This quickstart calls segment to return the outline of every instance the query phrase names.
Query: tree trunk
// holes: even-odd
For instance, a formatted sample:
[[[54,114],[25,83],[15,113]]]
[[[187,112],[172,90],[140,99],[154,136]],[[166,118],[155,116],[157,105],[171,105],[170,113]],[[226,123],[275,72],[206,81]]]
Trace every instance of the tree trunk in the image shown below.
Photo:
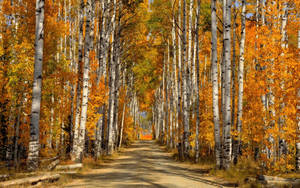
[[[164,87],[162,83],[162,89],[161,87],[159,91],[160,95],[159,93],[160,97],[160,143],[163,144],[164,136],[164,121],[165,123],[164,118]],[[164,79],[164,72],[163,74],[163,81]]]
[[[224,161],[223,166],[226,170],[230,167],[231,159],[232,148],[231,137],[231,8],[232,4],[231,0],[227,0],[226,5],[226,16],[224,21],[225,25],[224,32],[225,32],[224,37],[224,47],[225,75],[225,80],[224,78],[225,84],[224,103],[224,107],[223,112],[224,110],[223,124],[224,134],[223,139],[224,137],[223,148]]]
[[[242,0],[242,4],[241,23],[241,32],[240,51],[239,67],[238,72],[238,99],[237,122],[237,126],[238,138],[237,143],[236,150],[234,153],[234,161],[236,165],[238,158],[238,157],[240,153],[241,143],[241,138],[242,124],[243,106],[243,102],[244,82],[244,52],[245,46],[246,26],[246,0]]]
[[[15,134],[14,151],[14,164],[16,171],[19,167],[18,152],[19,143],[18,145],[18,143],[20,135],[20,122],[22,105],[22,101],[18,108],[18,112],[16,122]]]
[[[182,34],[183,46],[183,64],[184,68],[183,75],[183,86],[182,90],[183,94],[183,123],[184,127],[183,140],[183,150],[184,158],[188,158],[189,154],[189,133],[190,135],[189,128],[189,89],[188,91],[189,83],[189,74],[187,57],[186,52],[186,45],[187,47],[186,40],[186,0],[183,0],[183,26],[182,30],[183,30]]]
[[[45,4],[44,0],[36,0],[36,16],[35,39],[35,52],[34,75],[33,85],[32,102],[31,117],[30,128],[30,138],[27,163],[29,170],[37,170],[39,163],[39,152],[40,148],[39,137],[39,126],[40,114],[42,83],[42,71],[43,57],[44,35],[44,4]]]
[[[99,19],[99,28],[100,44],[98,44],[99,48],[99,66],[96,79],[97,85],[99,85],[101,77],[104,76],[105,82],[106,85],[106,55],[105,50],[106,52],[105,45],[106,47],[105,41],[106,43],[105,36],[106,29],[105,27],[107,20],[107,8],[106,1],[102,1],[101,3],[102,13],[101,19]],[[105,104],[100,108],[99,112],[101,115],[96,125],[96,133],[95,152],[95,156],[98,160],[100,156],[102,151],[102,140],[103,142],[102,136],[104,132],[105,122],[105,112],[106,106]]]
[[[236,5],[237,1],[235,0],[234,0],[233,11],[233,31],[232,48],[232,89],[232,98],[231,105],[232,103],[231,121],[231,125],[234,126],[235,124],[235,102],[236,86],[235,82],[236,78],[236,43],[236,19],[237,15],[236,10]]]
[[[300,171],[300,114],[298,113],[297,117],[297,121],[298,127],[297,131],[296,131],[298,136],[297,136],[296,140],[297,138],[296,147],[296,170]],[[296,109],[299,110],[300,108],[300,88],[298,88],[297,95],[297,105]],[[298,32],[298,49],[300,49],[300,29]]]
[[[162,94],[161,105],[162,119],[161,136],[161,144],[164,144],[165,135],[166,119],[166,87],[165,83],[166,77],[165,79],[166,75],[166,66],[165,59],[165,55],[164,53],[163,66],[163,73],[162,84],[162,88],[161,92]]]
[[[195,53],[196,61],[196,86],[195,84],[196,90],[196,128],[195,147],[195,162],[197,163],[199,160],[199,130],[200,120],[199,103],[200,103],[199,98],[199,91],[200,79],[199,68],[200,70],[199,63],[199,33],[200,18],[201,4],[201,0],[197,0],[196,23],[195,37],[196,49],[196,55]]]
[[[112,31],[113,31],[112,36],[111,55],[110,65],[109,82],[109,104],[108,123],[108,135],[107,154],[110,155],[112,154],[114,150],[115,136],[114,117],[114,112],[115,108],[114,107],[114,103],[116,102],[115,97],[115,89],[116,67],[116,63],[114,58],[115,54],[115,33],[116,28],[115,24],[116,16],[116,0],[114,0],[113,4],[114,6],[113,10],[112,23],[113,24]]]
[[[118,148],[119,129],[118,124],[119,126],[119,92],[120,84],[121,60],[120,53],[121,53],[120,49],[121,47],[121,43],[120,39],[121,35],[121,12],[122,6],[121,1],[119,5],[118,18],[118,23],[115,30],[115,51],[114,55],[115,67],[115,74],[116,72],[115,79],[115,89],[114,93],[115,97],[114,108],[114,129],[115,135],[114,142],[115,148]]]
[[[183,73],[182,64],[182,42],[183,44],[181,28],[179,28],[178,31],[178,75],[177,79],[178,89],[178,97],[177,106],[178,120],[177,118],[178,124],[178,143],[179,156],[180,160],[183,160],[183,136],[181,133],[182,128],[183,130],[183,125],[182,120],[180,123],[180,119],[182,119],[182,110],[181,105],[182,97],[181,99],[183,87],[182,86],[183,82],[183,78],[182,73]],[[181,26],[181,7],[182,9],[181,3],[182,5],[182,0],[179,0],[178,3],[178,25]]]
[[[69,58],[71,62],[70,65],[70,71],[74,73],[75,73],[75,53],[73,53],[75,48],[75,42],[73,33],[73,28],[76,28],[71,24],[73,24],[73,20],[71,16],[71,0],[69,0],[68,8],[69,16]],[[70,97],[71,104],[70,105],[70,114],[68,120],[69,118],[69,140],[68,151],[69,153],[72,149],[73,137],[73,133],[74,127],[73,129],[74,117],[74,105],[75,89],[74,85],[75,86],[74,82],[71,82],[70,85],[71,86]]]
[[[172,19],[172,44],[173,50],[172,48],[173,54],[172,52],[173,58],[173,65],[172,63],[173,70],[173,74],[172,78],[173,84],[173,100],[174,118],[174,133],[173,140],[175,144],[175,139],[176,133],[178,130],[178,116],[179,112],[178,107],[178,98],[179,84],[177,80],[178,76],[177,74],[176,63],[176,29],[175,24],[176,20],[175,15]],[[178,71],[180,71],[179,68]]]
[[[194,88],[193,83],[194,85],[193,78],[194,78],[193,75],[194,66],[193,61],[193,53],[192,55],[193,47],[192,43],[193,39],[192,37],[193,23],[193,7],[194,1],[190,1],[189,4],[189,16],[188,21],[189,19],[188,28],[188,40],[187,38],[188,44],[188,52],[187,63],[188,69],[187,67],[188,75],[188,86],[187,84],[188,89],[187,92],[188,90],[189,101],[188,99],[189,105],[187,106],[192,106],[194,93],[193,92]]]
[[[211,0],[211,19],[212,25],[211,23],[212,37],[212,55],[211,59],[212,69],[213,95],[212,93],[213,106],[213,110],[214,128],[215,146],[216,164],[217,168],[221,168],[221,149],[220,132],[220,128],[219,119],[220,121],[219,114],[219,99],[218,76],[218,70],[217,49],[217,25],[216,4],[216,0]]]
[[[48,144],[48,148],[51,149],[52,149],[53,134],[54,120],[54,94],[52,94],[51,97],[51,102],[50,117],[50,126],[49,131]]]
[[[169,120],[170,112],[169,114],[170,101],[169,92],[168,92],[170,88],[169,87],[169,71],[170,73],[169,64],[169,42],[167,42],[167,54],[168,58],[165,58],[165,83],[165,117],[165,126],[166,144],[168,148],[169,146]]]
[[[100,117],[96,125],[96,131],[95,136],[96,134],[95,150],[95,156],[96,160],[100,158],[102,150],[102,134],[103,128],[102,124],[103,126],[104,117],[102,117],[104,116]],[[102,114],[103,114],[103,110],[104,110],[103,106],[102,106],[99,112]]]
[[[121,123],[120,132],[119,139],[118,148],[121,148],[123,136],[124,123],[125,119],[126,108],[126,104],[124,100],[122,115],[122,119]]]
[[[262,25],[264,26],[266,24],[266,20],[265,11],[266,1],[265,0],[261,0],[261,4],[262,6],[261,11],[261,15]]]
[[[89,55],[92,48],[93,42],[93,16],[94,18],[93,10],[95,2],[95,0],[88,0],[86,3],[86,9],[87,13],[85,31],[86,35],[85,36],[84,58],[83,77],[83,84],[82,99],[81,114],[80,127],[79,129],[78,144],[76,152],[75,161],[78,162],[82,162],[85,143],[85,131],[87,115],[88,102],[89,84],[89,68],[90,60]]]
[[[76,159],[76,155],[78,148],[79,143],[78,142],[79,132],[79,128],[81,103],[81,94],[82,74],[82,67],[83,61],[82,63],[83,57],[83,25],[84,23],[85,5],[83,0],[81,0],[81,2],[79,12],[79,34],[78,39],[79,43],[78,48],[78,53],[77,72],[78,76],[76,92],[76,112],[74,130],[73,145],[72,150],[73,148],[71,157],[72,161],[75,161]]]

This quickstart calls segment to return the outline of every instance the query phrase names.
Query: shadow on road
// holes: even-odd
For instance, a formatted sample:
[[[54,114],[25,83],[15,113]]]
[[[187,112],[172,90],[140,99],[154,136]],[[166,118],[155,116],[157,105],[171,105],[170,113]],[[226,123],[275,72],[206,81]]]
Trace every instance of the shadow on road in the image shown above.
[[[168,154],[152,141],[138,141],[126,149],[121,154],[119,158],[108,162],[110,164],[97,166],[94,171],[84,174],[72,176],[76,181],[72,184],[65,186],[68,187],[121,187],[119,188],[128,187],[156,187],[161,188],[170,187],[174,188],[179,187],[213,187],[234,186],[236,185],[228,185],[221,184],[205,179],[204,175],[208,173],[208,169],[188,169],[178,162],[173,161]]]

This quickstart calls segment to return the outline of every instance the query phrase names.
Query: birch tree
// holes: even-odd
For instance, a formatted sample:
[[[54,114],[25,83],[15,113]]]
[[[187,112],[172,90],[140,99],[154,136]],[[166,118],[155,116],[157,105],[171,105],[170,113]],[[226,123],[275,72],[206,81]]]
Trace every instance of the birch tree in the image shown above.
[[[216,164],[217,168],[221,168],[221,159],[222,161],[221,154],[221,148],[220,131],[220,127],[219,120],[220,122],[219,113],[219,104],[218,100],[219,96],[219,91],[218,74],[217,43],[217,25],[216,4],[216,0],[211,0],[211,18],[212,48],[212,55],[211,59],[212,69],[212,81],[213,87],[212,92],[213,92],[212,96],[213,104],[213,112],[214,130],[215,150],[216,160]]]
[[[186,0],[183,0],[183,20],[182,31],[183,59],[183,85],[183,122],[184,128],[183,139],[184,157],[187,158],[188,158],[189,152],[189,133],[190,135],[189,128],[189,102],[190,104],[189,97],[189,65],[188,67],[189,63],[187,57],[186,50],[187,52],[186,35],[186,19],[187,21],[186,14],[186,9],[187,5]]]
[[[195,34],[196,52],[195,56],[196,62],[196,86],[195,84],[196,90],[196,119],[196,128],[195,147],[195,161],[198,162],[199,160],[199,129],[200,121],[199,102],[199,91],[200,81],[200,77],[199,68],[200,70],[199,61],[199,33],[200,18],[201,4],[201,0],[197,0],[197,4],[196,19],[196,27]]]
[[[182,98],[182,82],[181,80],[183,71],[182,68],[182,41],[182,35],[181,28],[178,28],[178,50],[178,74],[177,79],[178,91],[177,110],[178,116],[178,120],[177,118],[179,129],[178,134],[178,138],[180,145],[181,146],[178,146],[180,156],[178,157],[182,158],[183,141],[183,137],[180,133],[182,128],[182,126],[179,122],[180,118],[182,118],[182,110],[181,106]],[[179,0],[178,3],[178,25],[181,26],[181,8],[182,0]]]
[[[179,116],[178,101],[178,96],[179,84],[177,80],[178,76],[177,69],[176,70],[177,66],[176,63],[177,59],[176,36],[176,19],[174,14],[173,12],[172,21],[172,43],[172,56],[173,54],[172,61],[173,59],[172,65],[173,73],[172,71],[173,77],[172,75],[173,91],[173,103],[174,121],[174,135],[173,139],[175,144],[175,136],[177,130],[178,132],[178,120]],[[173,1],[173,5],[175,5],[175,0]],[[178,69],[178,73],[180,70],[181,69]]]
[[[114,105],[116,101],[115,96],[116,98],[115,92],[116,86],[115,88],[116,81],[115,83],[116,75],[116,63],[115,54],[116,48],[115,44],[116,44],[115,40],[116,24],[115,25],[116,17],[116,8],[117,4],[116,0],[113,1],[113,6],[112,25],[113,23],[112,30],[112,37],[111,54],[110,65],[109,70],[110,68],[109,79],[109,103],[108,122],[108,139],[107,150],[107,154],[110,155],[113,153],[114,149],[115,140],[116,130],[114,126],[114,115],[115,105]]]
[[[243,106],[243,102],[244,82],[244,52],[245,46],[246,26],[246,0],[242,0],[242,4],[241,21],[241,30],[240,49],[238,75],[238,102],[237,107],[238,105],[237,116],[237,131],[239,135],[238,137],[236,149],[234,159],[235,157],[235,161],[237,161],[237,158],[240,152],[241,144],[241,137],[240,135],[242,130],[242,126]]]
[[[39,163],[39,152],[40,148],[39,137],[39,130],[40,110],[41,104],[42,82],[42,71],[43,57],[44,35],[44,7],[45,3],[44,0],[36,0],[36,15],[35,38],[35,46],[34,69],[33,89],[32,98],[31,118],[30,125],[30,138],[28,155],[27,164],[29,170],[37,170]]]
[[[85,128],[87,116],[88,101],[89,85],[89,68],[90,60],[89,56],[90,52],[93,42],[92,43],[93,37],[93,26],[91,30],[91,28],[93,17],[93,10],[95,1],[93,0],[88,0],[86,3],[86,11],[87,13],[85,30],[86,36],[85,34],[84,56],[83,77],[83,85],[82,98],[81,115],[80,126],[79,130],[78,143],[76,153],[75,161],[80,162],[82,161],[84,149],[85,141]]]
[[[296,131],[298,134],[298,136],[296,144],[296,170],[300,171],[300,133],[299,135],[300,129],[300,116],[298,113],[297,118],[298,130]],[[298,92],[297,90],[297,99],[298,97],[297,105],[297,109],[300,109],[300,88],[297,88]],[[300,49],[300,29],[298,32],[298,49]]]
[[[79,26],[78,43],[79,41],[78,48],[78,52],[77,71],[78,77],[76,91],[76,111],[75,118],[74,131],[73,144],[71,157],[74,162],[76,159],[77,151],[78,147],[79,127],[80,119],[81,99],[82,72],[83,52],[83,29],[84,19],[85,9],[84,11],[85,4],[83,0],[80,1],[79,18]]]
[[[226,170],[230,167],[231,159],[232,148],[231,137],[231,72],[231,19],[231,10],[232,2],[231,0],[227,0],[226,2],[226,6],[225,10],[226,10],[224,21],[224,27],[225,25],[224,32],[224,52],[225,70],[225,74],[224,85],[225,89],[224,98],[224,106],[223,113],[224,111],[223,124],[223,134],[224,132],[223,139],[224,137],[223,146],[223,153],[224,157],[223,166]]]

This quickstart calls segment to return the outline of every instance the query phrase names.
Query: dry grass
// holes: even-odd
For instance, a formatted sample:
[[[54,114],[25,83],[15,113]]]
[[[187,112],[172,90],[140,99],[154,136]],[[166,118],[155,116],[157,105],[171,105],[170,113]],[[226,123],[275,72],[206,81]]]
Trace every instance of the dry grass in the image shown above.
[[[237,165],[233,166],[229,169],[225,171],[226,170],[216,170],[215,168],[212,170],[211,170],[210,174],[224,179],[227,181],[234,183],[236,183],[241,186],[245,187],[250,186],[250,188],[253,184],[251,186],[251,182],[249,185],[249,182],[245,182],[245,180],[250,178],[255,179],[260,173],[259,167],[258,166],[254,161],[247,159],[241,159],[238,163]],[[256,185],[254,186],[258,186],[260,185]]]
[[[299,179],[300,179],[300,173],[298,172],[289,172],[291,173],[279,174],[277,175],[284,178]]]
[[[75,162],[69,159],[69,160],[62,161],[61,160],[60,165],[68,165],[75,164]]]

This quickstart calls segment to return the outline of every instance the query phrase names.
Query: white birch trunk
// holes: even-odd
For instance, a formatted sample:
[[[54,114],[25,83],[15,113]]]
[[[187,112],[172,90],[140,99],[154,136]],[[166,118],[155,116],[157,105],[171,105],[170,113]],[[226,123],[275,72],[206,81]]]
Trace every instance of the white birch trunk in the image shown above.
[[[193,21],[193,7],[194,1],[190,1],[189,4],[189,12],[188,35],[188,40],[187,38],[188,44],[188,55],[187,60],[188,60],[187,64],[188,68],[187,69],[188,73],[187,74],[189,82],[187,86],[188,86],[188,95],[190,96],[189,99],[189,105],[187,106],[192,106],[194,90],[193,87],[194,89],[193,83],[194,85],[193,78],[194,67],[193,60],[193,53],[192,55],[193,47],[192,43],[193,37],[192,39]]]
[[[244,54],[245,46],[246,26],[246,0],[242,0],[242,4],[241,23],[241,33],[239,62],[238,75],[238,101],[237,108],[238,106],[237,115],[237,131],[239,135],[238,136],[237,144],[234,158],[237,162],[237,159],[240,153],[241,143],[241,136],[242,126],[243,106],[243,102],[244,82]]]
[[[287,32],[288,14],[288,4],[285,2],[283,2],[282,5],[282,15],[280,15],[281,17],[281,48],[283,49],[287,49],[288,47],[288,37]],[[278,146],[277,149],[277,158],[280,159],[282,154],[284,154],[286,149],[287,149],[285,142],[285,140],[280,138],[279,134],[277,137],[277,141],[276,142]],[[284,117],[281,115],[280,114],[278,121],[278,128],[281,133],[283,131],[282,128],[285,121]],[[283,102],[280,103],[280,109],[279,107],[280,112],[279,113],[281,114],[284,107],[285,107],[285,103]],[[280,86],[281,90],[285,90],[285,83],[283,80],[280,84]],[[279,100],[282,101],[282,97],[283,96],[279,97]],[[284,56],[285,55],[283,51],[281,55],[282,56]],[[287,71],[288,70],[284,70],[286,74]]]
[[[164,55],[163,66],[163,70],[162,87],[162,91],[161,89],[162,96],[161,103],[162,107],[161,108],[161,112],[163,113],[162,115],[162,119],[161,136],[161,144],[164,144],[165,133],[166,121],[166,99],[165,101],[166,97],[166,92],[165,94],[166,89],[164,88],[166,88],[165,83],[166,72],[165,67],[166,67],[165,60],[165,53]]]
[[[83,77],[83,85],[82,98],[81,115],[79,133],[78,140],[78,144],[75,156],[75,161],[78,162],[82,162],[85,143],[85,131],[87,115],[88,102],[89,84],[89,65],[90,61],[89,56],[92,45],[93,37],[93,29],[91,29],[92,22],[93,18],[93,12],[94,4],[95,0],[88,0],[86,3],[86,8],[87,14],[86,21],[85,34],[86,32],[85,39],[85,46],[84,56]]]
[[[165,80],[165,85],[166,83],[165,92],[165,99],[166,103],[165,105],[166,111],[165,109],[166,117],[166,144],[168,148],[169,146],[170,142],[170,136],[169,131],[170,123],[169,118],[170,120],[170,112],[169,114],[170,106],[170,98],[169,94],[170,86],[169,81],[170,81],[169,77],[170,78],[169,59],[170,61],[169,54],[169,40],[167,43],[167,59],[165,61],[166,66],[166,70],[165,75],[166,73]]]
[[[183,70],[182,69],[182,44],[181,35],[182,37],[181,29],[179,28],[177,33],[178,33],[178,72],[177,80],[178,92],[177,109],[178,119],[177,117],[178,127],[178,143],[179,141],[180,145],[178,145],[180,151],[182,151],[182,146],[183,148],[182,142],[183,144],[183,138],[181,134],[179,133],[181,133],[182,125],[179,124],[180,117],[181,119],[182,117],[181,105],[182,97],[181,99],[182,93],[182,81],[181,79]],[[181,6],[182,0],[179,0],[178,3],[178,25],[181,26]],[[179,157],[182,158],[182,156]]]
[[[114,93],[115,97],[114,108],[114,124],[115,136],[115,140],[114,144],[117,149],[118,147],[119,129],[118,124],[119,126],[119,91],[120,85],[122,80],[120,79],[121,65],[121,59],[120,55],[121,51],[120,52],[121,44],[120,38],[121,32],[121,14],[122,4],[120,1],[119,3],[118,20],[116,20],[118,23],[115,29],[115,35],[116,39],[115,40],[115,50],[114,54],[115,68],[115,88]]]
[[[70,71],[73,73],[75,73],[75,53],[73,54],[75,46],[73,27],[74,29],[73,22],[74,22],[71,16],[71,0],[69,0],[68,6],[69,20],[69,51],[70,67]],[[70,99],[71,102],[70,107],[69,126],[70,127],[69,134],[69,138],[70,150],[72,150],[73,137],[73,133],[74,127],[73,129],[74,117],[74,105],[75,87],[74,82],[71,82],[70,84],[71,88],[70,95],[71,96]]]
[[[50,117],[50,126],[49,131],[48,144],[48,148],[51,149],[52,149],[53,132],[54,122],[54,94],[52,94],[51,97],[51,102]]]
[[[121,148],[123,136],[123,132],[125,120],[126,105],[125,101],[123,105],[122,118],[121,122],[120,133],[118,147]]]
[[[195,85],[196,89],[196,128],[195,147],[195,162],[197,163],[199,160],[199,132],[200,118],[199,107],[200,103],[199,98],[199,91],[200,79],[199,68],[200,70],[199,61],[199,33],[200,18],[201,0],[197,0],[196,22],[195,35],[195,40],[196,46],[195,56],[196,62],[195,60],[196,70],[196,81]]]
[[[85,9],[85,5],[83,0],[81,0],[80,4],[79,15],[79,31],[78,42],[79,40],[78,49],[78,53],[77,72],[78,76],[76,92],[76,111],[75,120],[74,131],[73,144],[71,157],[72,161],[75,161],[76,159],[76,155],[79,143],[78,144],[79,130],[80,117],[81,101],[81,92],[82,76],[81,78],[82,71],[82,67],[83,61],[82,63],[83,57],[83,29],[84,19]]]
[[[265,13],[266,15],[265,11],[266,1],[265,0],[261,0],[261,6],[262,4],[261,13],[262,25],[264,26],[266,23],[266,18]]]
[[[232,103],[231,124],[233,127],[235,124],[235,105],[236,87],[235,81],[236,79],[236,19],[237,15],[236,10],[236,5],[237,1],[235,0],[234,0],[233,11],[233,31],[232,48],[232,98],[231,103]]]
[[[190,135],[189,128],[189,88],[188,90],[189,84],[189,70],[188,64],[189,64],[187,59],[186,48],[187,44],[186,43],[186,0],[183,0],[183,26],[182,30],[183,30],[182,36],[183,42],[183,64],[184,68],[183,75],[183,86],[182,90],[183,94],[183,123],[184,127],[183,140],[183,150],[184,158],[188,158],[189,154],[189,133]]]
[[[115,86],[116,66],[116,62],[115,62],[113,57],[115,52],[115,29],[116,5],[116,0],[114,0],[113,4],[114,6],[113,10],[112,23],[113,24],[112,31],[112,36],[111,55],[110,66],[109,83],[109,104],[108,123],[108,137],[107,154],[110,155],[113,153],[114,149],[115,137],[114,118],[114,113],[115,107],[114,109],[115,97]]]
[[[298,137],[297,135],[296,150],[296,170],[299,171],[300,169],[300,115],[298,112],[297,117],[297,122],[298,120],[297,124],[298,126],[297,133]],[[298,92],[297,90],[297,107],[296,107],[298,111],[300,108],[300,88],[297,88]],[[300,29],[298,32],[298,49],[300,49]]]
[[[221,149],[220,132],[220,128],[219,119],[220,121],[219,114],[219,91],[218,74],[217,43],[217,25],[216,4],[216,0],[211,0],[211,19],[212,25],[211,23],[212,37],[212,55],[211,59],[212,69],[212,73],[213,91],[212,89],[213,95],[212,93],[213,101],[213,109],[214,129],[215,150],[216,160],[216,164],[217,168],[221,168]]]
[[[225,61],[225,46],[224,48],[225,42],[224,43],[225,37],[225,28],[226,10],[226,6],[227,0],[223,0],[222,14],[223,16],[223,36],[222,53],[222,58],[220,59],[221,73],[220,71],[221,77],[220,75],[221,79],[220,85],[221,87],[221,106],[222,118],[224,121],[225,113],[225,93],[225,74],[226,70]],[[222,143],[224,143],[224,133],[225,129],[222,129],[223,133],[222,134]],[[224,122],[222,125],[224,126]]]
[[[164,85],[161,89],[160,87],[160,143],[163,143],[164,135],[164,121],[165,123],[164,119],[165,121],[164,116]],[[164,81],[164,76],[163,79]]]
[[[106,43],[105,36],[106,28],[107,8],[106,1],[101,1],[102,16],[99,24],[99,28],[100,44],[98,44],[99,48],[99,69],[98,69],[96,81],[97,81],[97,85],[99,85],[101,76],[104,76],[105,82],[106,85],[106,56],[105,49]],[[95,155],[96,159],[99,159],[100,156],[102,151],[102,139],[103,131],[105,123],[105,112],[106,106],[105,104],[100,108],[99,112],[101,115],[96,125],[96,144]],[[101,24],[101,29],[100,27]]]
[[[178,74],[177,76],[176,61],[176,32],[175,34],[176,30],[175,21],[176,23],[175,17],[173,17],[172,22],[172,40],[173,54],[172,52],[173,58],[173,62],[172,66],[173,70],[173,74],[172,78],[173,84],[173,100],[174,118],[174,129],[173,131],[174,133],[173,140],[175,144],[175,138],[176,132],[178,128],[178,93],[179,87],[178,89],[179,83],[177,82]]]
[[[31,114],[30,131],[30,138],[28,152],[27,164],[29,170],[37,170],[39,163],[39,152],[40,148],[39,137],[39,131],[40,109],[41,104],[42,76],[43,53],[44,39],[44,4],[45,4],[44,0],[36,0],[36,16],[35,39],[35,52],[34,75],[33,83],[32,104]]]
[[[225,77],[224,81],[225,89],[224,98],[225,96],[224,103],[224,107],[223,112],[224,110],[223,124],[224,136],[223,149],[224,161],[223,159],[224,168],[227,169],[230,167],[231,159],[232,148],[231,137],[231,72],[231,19],[231,8],[232,4],[231,0],[227,0],[226,3],[226,16],[224,21],[225,25],[224,32],[224,50],[225,72]]]

